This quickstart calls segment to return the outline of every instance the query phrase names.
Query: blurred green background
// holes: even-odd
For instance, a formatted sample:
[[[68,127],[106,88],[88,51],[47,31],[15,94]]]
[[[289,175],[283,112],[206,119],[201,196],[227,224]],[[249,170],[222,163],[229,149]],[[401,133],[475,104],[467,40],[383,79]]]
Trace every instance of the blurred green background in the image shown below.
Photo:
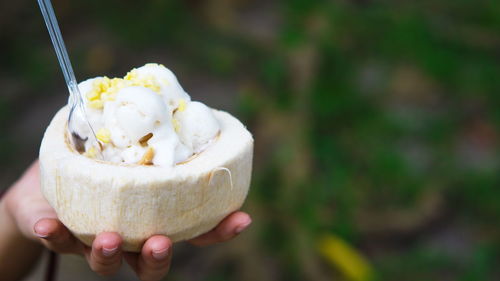
[[[366,0],[323,1],[177,0],[134,1],[101,0],[73,1],[56,0],[54,4],[78,80],[101,75],[122,76],[130,69],[151,62],[162,63],[174,71],[187,93],[211,106],[228,111],[242,120],[255,136],[255,157],[252,187],[244,209],[252,214],[254,222],[251,228],[232,242],[201,249],[182,244],[176,245],[173,266],[167,280],[467,280],[500,280],[500,165],[499,160],[500,90],[500,2],[481,0],[370,1]],[[42,19],[35,1],[0,1],[0,127],[0,188],[7,188],[37,155],[43,132],[55,111],[66,102],[67,91]],[[81,260],[64,258],[59,271],[60,280],[134,280],[126,271],[117,277],[101,278],[92,273]],[[41,269],[29,280],[40,280]]]

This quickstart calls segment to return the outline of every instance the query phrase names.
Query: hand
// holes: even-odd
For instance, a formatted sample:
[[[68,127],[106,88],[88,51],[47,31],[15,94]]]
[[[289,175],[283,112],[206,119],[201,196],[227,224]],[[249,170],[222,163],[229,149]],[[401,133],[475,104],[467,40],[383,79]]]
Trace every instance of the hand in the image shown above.
[[[144,281],[159,280],[168,273],[172,253],[172,243],[168,237],[157,235],[150,237],[144,244],[140,253],[134,253],[122,252],[121,247],[122,239],[117,233],[107,232],[97,235],[91,247],[85,245],[73,236],[65,226],[58,220],[55,212],[41,194],[38,161],[36,161],[14,185],[6,195],[5,200],[8,212],[12,217],[20,231],[26,238],[39,241],[48,248],[59,253],[79,254],[84,256],[92,270],[102,275],[114,274],[121,266],[122,258],[131,265],[140,279]],[[251,219],[248,214],[241,212],[235,212],[226,217],[218,226],[211,231],[189,241],[193,245],[204,246],[229,240],[241,232],[250,225]]]

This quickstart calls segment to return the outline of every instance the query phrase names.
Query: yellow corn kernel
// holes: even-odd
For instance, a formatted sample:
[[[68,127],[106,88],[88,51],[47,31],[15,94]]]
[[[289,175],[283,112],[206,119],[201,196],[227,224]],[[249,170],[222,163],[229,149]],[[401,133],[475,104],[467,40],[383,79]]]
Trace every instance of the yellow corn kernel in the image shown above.
[[[110,85],[111,81],[111,79],[106,76],[105,75],[102,79],[102,83],[106,85]]]
[[[104,143],[109,143],[110,141],[111,135],[109,130],[105,128],[100,128],[96,135],[97,139],[103,142]]]
[[[143,86],[147,88],[148,88],[159,94],[160,94],[160,87],[156,84],[152,83],[148,83]]]
[[[139,76],[139,75],[135,69],[131,71],[125,76],[124,81],[127,83],[122,83],[123,86],[139,86],[143,87],[148,88],[158,93],[160,93],[160,86],[153,75],[143,75]]]
[[[171,122],[173,127],[175,131],[176,132],[178,133],[180,129],[180,124],[178,120],[174,118],[173,117]]]
[[[147,75],[140,78],[135,79],[134,82],[136,85],[148,88],[158,93],[160,90],[160,88],[157,82],[155,77],[151,75]]]
[[[136,69],[132,69],[132,70],[128,72],[124,78],[125,80],[129,80],[130,81],[136,79],[138,75]]]
[[[181,112],[185,111],[186,107],[186,101],[183,99],[179,99],[178,104],[178,108],[176,109],[180,112]]]
[[[114,78],[110,80],[110,87],[114,87],[118,86],[122,84],[124,80],[120,78]]]
[[[99,84],[99,89],[102,93],[103,92],[107,91],[110,86],[110,84],[108,83],[102,82],[104,83]]]
[[[89,101],[97,100],[100,99],[100,95],[99,91],[95,90],[90,90],[92,91],[87,92],[86,96]]]
[[[102,109],[104,104],[102,100],[93,100],[88,103],[88,106],[91,108],[98,109]]]
[[[135,83],[131,80],[121,80],[121,81],[120,85],[119,83],[117,87],[121,88],[119,89],[126,87],[135,85],[133,84]]]
[[[99,88],[99,86],[101,83],[102,78],[99,78],[95,79],[92,83],[92,85],[94,89]]]
[[[97,153],[97,152],[94,146],[90,147],[85,153],[82,154],[85,156],[91,158],[95,158],[95,157]]]
[[[104,79],[102,78],[98,78],[94,80],[92,84],[94,90],[101,91],[101,88],[104,83],[105,85]]]

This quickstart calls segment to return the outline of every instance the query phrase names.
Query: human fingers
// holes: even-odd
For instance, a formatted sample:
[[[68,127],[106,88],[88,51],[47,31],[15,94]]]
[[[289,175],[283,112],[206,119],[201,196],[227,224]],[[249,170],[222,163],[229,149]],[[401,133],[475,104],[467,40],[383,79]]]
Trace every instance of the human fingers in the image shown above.
[[[33,228],[34,235],[38,237],[41,243],[46,247],[55,252],[63,254],[82,254],[83,252],[84,245],[73,236],[69,231],[59,220],[52,218],[45,218],[37,221]]]
[[[143,281],[156,281],[162,279],[169,271],[172,252],[172,242],[168,237],[160,235],[155,235],[148,239],[143,246],[140,254],[137,258],[137,261],[134,268],[139,278]]]
[[[114,273],[120,268],[122,259],[121,246],[122,242],[122,238],[117,233],[109,232],[103,232],[96,236],[94,240],[91,248],[86,248],[84,251],[85,256],[90,267],[93,271],[101,275],[109,275]]]
[[[212,230],[202,235],[188,241],[190,243],[197,246],[204,246],[226,241],[231,239],[240,233],[244,230],[250,225],[252,221],[250,216],[246,213],[238,211],[229,215]]]

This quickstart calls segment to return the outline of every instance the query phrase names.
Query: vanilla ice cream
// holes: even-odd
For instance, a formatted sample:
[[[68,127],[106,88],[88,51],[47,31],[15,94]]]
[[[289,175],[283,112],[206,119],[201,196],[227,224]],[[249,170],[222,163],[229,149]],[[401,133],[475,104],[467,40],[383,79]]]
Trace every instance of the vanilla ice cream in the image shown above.
[[[162,65],[154,64],[147,64],[141,67],[132,70],[123,78],[96,77],[82,82],[79,85],[88,119],[94,130],[102,148],[103,160],[118,163],[171,166],[184,161],[201,152],[216,138],[220,131],[220,127],[210,108],[199,102],[191,101],[190,96],[185,92],[172,72]],[[76,116],[75,128],[78,134],[83,137],[89,137],[91,133],[81,117]],[[91,142],[86,142],[84,156],[95,158],[100,148],[92,146]]]

